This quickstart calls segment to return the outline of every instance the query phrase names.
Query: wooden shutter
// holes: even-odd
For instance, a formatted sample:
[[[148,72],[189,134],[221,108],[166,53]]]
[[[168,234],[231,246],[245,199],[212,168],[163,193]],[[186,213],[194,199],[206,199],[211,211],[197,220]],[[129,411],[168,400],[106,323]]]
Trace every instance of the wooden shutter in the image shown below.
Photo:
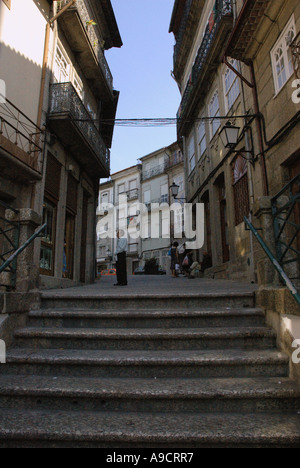
[[[48,153],[47,158],[46,178],[45,185],[45,190],[46,194],[51,196],[54,200],[54,201],[58,202],[59,198],[60,190],[61,168],[62,167],[58,160],[50,153]]]

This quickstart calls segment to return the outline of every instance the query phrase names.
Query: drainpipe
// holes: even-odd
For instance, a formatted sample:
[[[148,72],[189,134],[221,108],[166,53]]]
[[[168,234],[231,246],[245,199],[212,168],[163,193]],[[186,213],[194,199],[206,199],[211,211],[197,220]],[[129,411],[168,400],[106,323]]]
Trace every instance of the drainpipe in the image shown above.
[[[71,0],[64,8],[51,19],[47,22],[46,27],[44,48],[42,70],[41,84],[40,91],[38,108],[37,123],[37,127],[41,128],[42,113],[44,98],[46,79],[47,67],[48,63],[49,51],[50,35],[51,27],[58,18],[68,9],[75,4],[76,0]],[[31,195],[31,209],[35,210],[34,209],[35,201],[35,188],[33,185]]]
[[[264,148],[263,137],[263,132],[262,127],[261,120],[258,116],[256,119],[258,135],[261,160],[261,164],[263,183],[263,192],[264,196],[269,196],[269,187],[267,170],[266,165],[266,157]],[[254,110],[256,115],[260,115],[258,95],[255,73],[253,62],[251,62],[249,66],[250,66],[251,76],[252,83],[254,84],[253,90]]]

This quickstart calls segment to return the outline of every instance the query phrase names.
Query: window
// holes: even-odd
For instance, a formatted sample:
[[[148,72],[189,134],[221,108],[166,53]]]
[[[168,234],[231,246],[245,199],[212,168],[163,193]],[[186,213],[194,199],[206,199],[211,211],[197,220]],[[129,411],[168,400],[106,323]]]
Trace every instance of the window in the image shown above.
[[[240,93],[240,89],[238,77],[230,68],[227,68],[227,69],[224,75],[224,81],[225,99],[226,113],[228,113],[231,108],[238,97]],[[231,63],[233,67],[237,69],[238,63],[236,60],[232,60]]]
[[[144,204],[146,204],[150,203],[151,199],[151,192],[150,190],[146,190],[144,193]]]
[[[195,168],[196,164],[195,148],[195,144],[194,137],[193,134],[189,141],[188,146],[188,156],[190,173],[192,173]]]
[[[206,128],[205,121],[201,121],[198,128],[198,135],[199,153],[200,157],[203,155],[207,147],[206,138]],[[203,119],[203,116],[202,117]]]
[[[108,208],[108,193],[106,192],[107,193],[102,193],[101,198],[101,209],[104,210]]]
[[[294,16],[293,16],[287,25],[285,29],[277,42],[274,47],[271,53],[272,62],[274,79],[275,85],[275,90],[276,94],[280,91],[287,82],[293,73],[293,65],[292,54],[290,46],[294,39],[296,35],[296,29],[295,25]]]
[[[210,126],[210,132],[211,140],[217,132],[220,126],[220,120],[215,118],[221,116],[220,115],[219,94],[217,89],[210,102],[209,107],[209,117],[210,117],[214,118]]]
[[[76,71],[74,71],[73,81],[73,85],[78,94],[81,99],[83,99],[83,83]]]
[[[54,70],[54,74],[55,78],[58,83],[62,83],[69,82],[70,70],[70,65],[66,55],[63,51],[61,47],[57,44],[55,59]]]
[[[168,184],[163,184],[161,187],[161,203],[168,203],[168,193],[169,191]]]
[[[244,216],[248,216],[250,211],[249,194],[248,180],[247,173],[247,163],[246,159],[239,155],[236,160],[233,166],[233,189],[234,193],[235,213],[235,224],[237,225],[241,224],[244,220]]]
[[[120,184],[118,187],[118,195],[121,195],[125,193],[125,184]]]

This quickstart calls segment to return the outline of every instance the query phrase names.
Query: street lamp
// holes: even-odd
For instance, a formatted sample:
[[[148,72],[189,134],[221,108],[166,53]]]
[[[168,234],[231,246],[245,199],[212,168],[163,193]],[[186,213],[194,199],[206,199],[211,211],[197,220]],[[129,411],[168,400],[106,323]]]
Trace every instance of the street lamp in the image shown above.
[[[222,129],[220,133],[220,136],[222,141],[225,148],[235,148],[238,142],[240,127],[234,126],[229,120]]]
[[[177,198],[178,196],[180,186],[176,184],[175,183],[174,181],[171,187],[170,185],[170,190],[173,198],[176,200],[187,200],[184,198]]]

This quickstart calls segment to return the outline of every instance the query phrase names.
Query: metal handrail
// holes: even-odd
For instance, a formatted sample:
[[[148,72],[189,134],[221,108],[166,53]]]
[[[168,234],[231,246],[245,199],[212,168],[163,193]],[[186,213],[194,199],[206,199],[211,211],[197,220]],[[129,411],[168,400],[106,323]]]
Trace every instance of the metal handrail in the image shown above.
[[[17,248],[14,252],[0,267],[0,274],[4,272],[4,271],[8,271],[14,274],[16,272],[11,268],[11,264],[16,261],[18,256],[38,237],[39,237],[42,232],[43,231],[44,231],[47,226],[47,223],[46,223],[38,229],[21,247]],[[9,268],[9,270],[6,269]]]
[[[281,266],[279,262],[272,253],[269,248],[250,221],[249,221],[247,217],[244,217],[244,221],[256,238],[268,257],[277,271],[287,287],[299,305],[300,305],[300,295],[296,287],[293,283],[289,278]]]
[[[272,213],[274,226],[276,250],[277,259],[282,267],[287,264],[296,263],[296,269],[300,262],[300,252],[297,246],[297,240],[300,233],[300,225],[296,224],[293,219],[293,215],[297,206],[300,211],[300,173],[294,178],[271,200],[272,208]],[[287,201],[282,200],[284,203],[279,203],[281,197],[287,196]],[[297,277],[291,279],[299,279],[298,275]]]

